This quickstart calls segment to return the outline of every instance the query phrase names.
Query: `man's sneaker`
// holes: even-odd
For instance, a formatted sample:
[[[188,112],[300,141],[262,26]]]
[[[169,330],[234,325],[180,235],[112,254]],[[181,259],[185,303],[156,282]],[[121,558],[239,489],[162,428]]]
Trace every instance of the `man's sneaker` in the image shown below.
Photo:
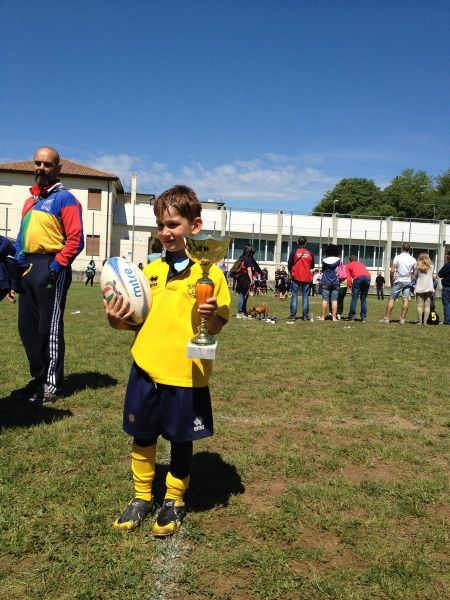
[[[296,315],[293,315],[291,313],[287,319],[289,321],[296,320]]]
[[[47,404],[51,404],[55,402],[60,399],[64,398],[64,394],[60,391],[50,391],[45,384],[43,388],[42,388],[32,396],[28,399],[30,404],[36,406],[42,406]]]
[[[123,513],[113,522],[113,527],[127,531],[132,531],[142,524],[145,518],[150,514],[154,514],[155,510],[155,506],[154,499],[147,501],[139,498],[135,498],[129,502]]]
[[[337,320],[341,320],[341,315],[338,313],[336,316]]]
[[[153,528],[152,532],[155,537],[165,537],[171,535],[177,531],[181,526],[186,513],[186,508],[184,500],[164,499],[161,509]]]
[[[21,388],[16,389],[12,391],[10,395],[12,398],[23,399],[28,399],[40,390],[42,386],[40,384],[36,383],[35,379],[31,379],[26,385]]]
[[[384,317],[382,317],[384,318],[380,320],[379,323],[389,324],[389,322],[390,322],[388,318]]]
[[[400,319],[399,324],[401,325],[405,325],[405,319]]]

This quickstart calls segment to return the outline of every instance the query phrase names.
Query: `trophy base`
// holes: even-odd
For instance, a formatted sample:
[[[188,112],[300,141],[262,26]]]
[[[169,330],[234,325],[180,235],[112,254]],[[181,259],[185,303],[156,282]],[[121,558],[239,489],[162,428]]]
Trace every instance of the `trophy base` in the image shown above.
[[[187,346],[187,358],[195,358],[207,360],[214,360],[215,358],[217,346],[217,342],[212,343],[214,344],[200,346],[191,342],[189,342]]]

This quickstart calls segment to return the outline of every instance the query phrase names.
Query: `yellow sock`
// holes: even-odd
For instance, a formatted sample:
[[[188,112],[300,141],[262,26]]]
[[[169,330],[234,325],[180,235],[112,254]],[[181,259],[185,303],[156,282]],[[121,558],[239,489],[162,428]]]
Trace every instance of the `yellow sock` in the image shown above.
[[[187,478],[181,479],[176,478],[168,471],[166,478],[166,490],[165,499],[170,499],[183,501],[184,494],[188,488],[189,484],[190,476],[185,477]]]
[[[148,447],[142,447],[133,442],[131,456],[131,462],[135,491],[135,497],[141,499],[148,501],[152,500],[152,493],[151,489],[155,473],[156,444]]]

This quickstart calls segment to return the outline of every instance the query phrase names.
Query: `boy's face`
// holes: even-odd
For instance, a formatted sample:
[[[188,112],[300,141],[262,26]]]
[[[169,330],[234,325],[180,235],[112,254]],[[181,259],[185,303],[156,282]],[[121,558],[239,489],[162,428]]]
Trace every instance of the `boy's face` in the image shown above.
[[[167,251],[171,252],[175,256],[185,256],[185,248],[184,237],[198,234],[202,227],[202,218],[196,217],[192,223],[186,218],[180,215],[176,208],[171,207],[163,213],[162,219],[157,219],[158,236]]]

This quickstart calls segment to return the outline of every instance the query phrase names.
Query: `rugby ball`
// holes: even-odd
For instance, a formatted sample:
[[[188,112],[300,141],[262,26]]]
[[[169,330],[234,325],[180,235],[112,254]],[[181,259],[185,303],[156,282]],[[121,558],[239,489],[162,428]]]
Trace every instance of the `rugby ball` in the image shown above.
[[[119,257],[112,257],[103,265],[100,280],[102,293],[105,300],[109,303],[115,293],[128,298],[134,310],[134,315],[127,321],[132,324],[140,324],[144,322],[151,308],[152,298],[150,286],[148,281],[139,267],[125,258]]]

